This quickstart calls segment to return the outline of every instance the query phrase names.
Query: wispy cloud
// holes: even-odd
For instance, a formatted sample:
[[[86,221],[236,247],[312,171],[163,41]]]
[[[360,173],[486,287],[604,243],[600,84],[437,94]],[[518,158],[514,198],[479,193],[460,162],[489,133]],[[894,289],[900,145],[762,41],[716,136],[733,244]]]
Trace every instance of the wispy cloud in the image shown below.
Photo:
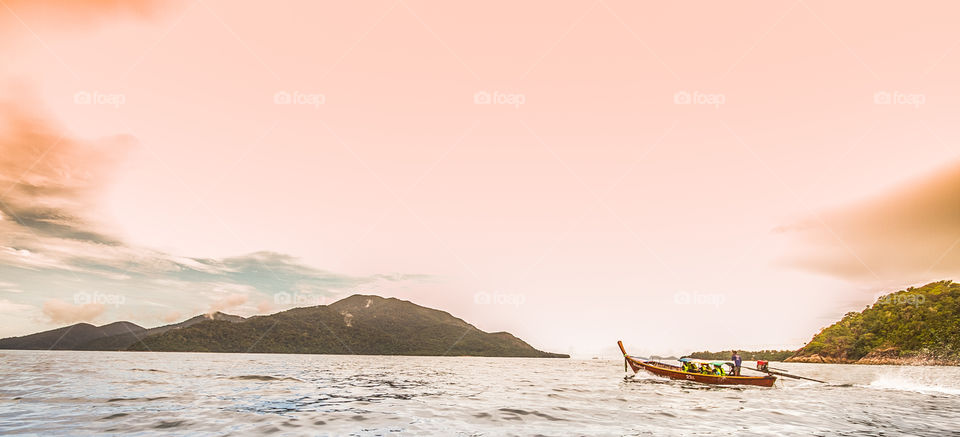
[[[68,324],[93,320],[105,312],[106,306],[99,303],[72,304],[59,299],[49,299],[44,302],[42,309],[43,314],[50,319],[53,323]]]
[[[83,217],[83,212],[89,205],[93,195],[106,185],[116,164],[134,144],[134,138],[123,135],[91,141],[86,141],[70,138],[68,133],[24,107],[22,98],[17,101],[0,101],[0,110],[4,115],[0,125],[0,212],[3,216],[3,224],[17,223],[26,232],[40,236],[100,244],[115,245],[120,242],[97,230],[96,226]]]
[[[927,177],[898,188],[884,195],[847,208],[822,214],[822,220],[812,219],[778,229],[788,235],[798,238],[806,245],[787,261],[794,266],[848,279],[891,280],[912,282],[937,277],[956,277],[960,272],[960,164],[955,164]]]
[[[3,308],[22,312],[29,307],[42,320],[59,324],[98,320],[109,312],[111,307],[95,300],[99,296],[122,301],[127,310],[139,307],[156,319],[168,322],[176,315],[230,310],[249,314],[296,305],[298,301],[281,302],[275,307],[276,295],[283,293],[311,297],[308,302],[353,291],[362,286],[385,282],[424,280],[423,276],[386,275],[354,276],[325,271],[307,265],[290,255],[267,251],[222,258],[187,257],[129,244],[93,216],[99,195],[109,183],[114,170],[129,150],[137,145],[135,138],[124,136],[87,140],[75,138],[48,120],[18,103],[3,100],[0,104],[0,275],[0,290],[28,292],[7,295],[17,302],[6,301]],[[78,302],[77,293],[82,293],[86,300]]]
[[[210,307],[208,314],[210,314],[234,308],[247,303],[249,296],[246,294],[234,293],[225,296],[213,302]]]
[[[0,13],[0,21],[18,21],[17,18],[36,20],[40,18],[63,25],[68,28],[80,26],[90,26],[117,16],[125,16],[145,18],[152,17],[162,9],[165,3],[174,3],[157,0],[47,0],[43,1],[29,0],[4,0],[0,9],[5,13]]]

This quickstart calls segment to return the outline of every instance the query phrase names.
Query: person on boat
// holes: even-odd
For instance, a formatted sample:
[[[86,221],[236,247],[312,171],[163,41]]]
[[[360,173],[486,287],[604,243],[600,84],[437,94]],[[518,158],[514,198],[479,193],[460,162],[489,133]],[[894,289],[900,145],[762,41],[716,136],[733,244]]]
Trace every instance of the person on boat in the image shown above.
[[[740,356],[737,351],[733,351],[731,358],[733,362],[733,368],[734,366],[733,372],[734,376],[740,376],[742,360]]]

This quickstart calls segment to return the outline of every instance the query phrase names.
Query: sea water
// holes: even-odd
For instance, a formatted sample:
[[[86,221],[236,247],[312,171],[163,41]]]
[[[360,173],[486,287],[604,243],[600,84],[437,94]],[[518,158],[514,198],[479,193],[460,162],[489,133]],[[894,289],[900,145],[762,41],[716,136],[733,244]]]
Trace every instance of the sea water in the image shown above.
[[[797,374],[825,380],[827,384],[781,379],[774,388],[708,386],[690,382],[673,381],[642,373],[626,379],[622,361],[555,359],[122,352],[35,351],[0,351],[0,434],[69,435],[105,434],[170,435],[591,435],[948,435],[960,431],[960,368],[795,364],[775,364]]]

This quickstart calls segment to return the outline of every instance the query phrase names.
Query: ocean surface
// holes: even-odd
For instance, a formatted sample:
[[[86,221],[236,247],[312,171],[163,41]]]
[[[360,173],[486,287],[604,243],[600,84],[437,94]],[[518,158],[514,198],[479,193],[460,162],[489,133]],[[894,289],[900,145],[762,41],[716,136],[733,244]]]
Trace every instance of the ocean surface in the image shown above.
[[[0,351],[0,434],[71,435],[105,434],[178,435],[546,435],[948,435],[960,432],[960,368],[792,364],[777,364],[797,374],[825,380],[830,384],[785,380],[774,388],[722,388],[668,380],[642,373],[627,380],[622,361],[559,359],[171,353],[40,351]]]

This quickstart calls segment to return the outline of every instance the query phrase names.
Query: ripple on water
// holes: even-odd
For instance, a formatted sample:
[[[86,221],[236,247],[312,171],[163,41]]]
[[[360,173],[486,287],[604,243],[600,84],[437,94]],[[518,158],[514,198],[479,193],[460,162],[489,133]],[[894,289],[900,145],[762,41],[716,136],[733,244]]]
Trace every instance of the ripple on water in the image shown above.
[[[265,375],[241,375],[239,376],[228,377],[228,379],[239,380],[245,380],[268,381],[287,381],[304,382],[301,380],[296,378],[290,377],[280,377]]]
[[[544,418],[551,421],[564,421],[565,419],[560,418],[552,416],[548,414],[537,411],[529,411],[520,409],[506,408],[502,408],[498,410],[508,413],[511,413],[522,416],[531,415],[539,417]]]

